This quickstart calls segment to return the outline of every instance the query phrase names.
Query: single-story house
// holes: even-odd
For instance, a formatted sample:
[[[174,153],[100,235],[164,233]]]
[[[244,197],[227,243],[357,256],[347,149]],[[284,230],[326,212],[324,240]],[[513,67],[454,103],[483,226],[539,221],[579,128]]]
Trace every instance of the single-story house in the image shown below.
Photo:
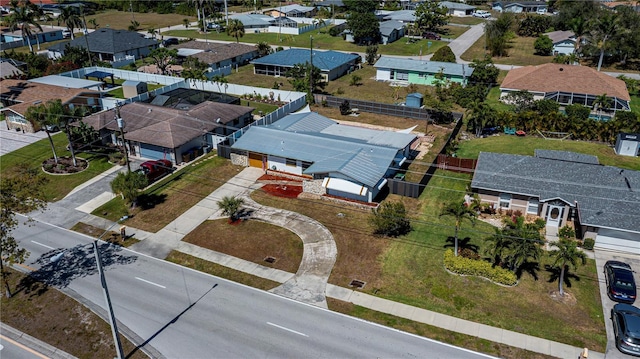
[[[212,148],[229,134],[251,122],[253,108],[249,107],[205,101],[187,110],[183,110],[136,102],[123,105],[120,109],[120,115],[125,124],[124,130],[128,148],[133,156],[149,159],[168,159],[178,164],[187,161],[186,154],[191,153],[195,150],[200,151]],[[111,143],[122,144],[121,139],[116,133],[119,129],[115,117],[114,109],[87,116],[83,120],[86,124],[97,130],[105,143]]]
[[[415,23],[416,19],[415,12],[414,10],[398,10],[400,11],[395,11],[385,16],[384,16],[383,20],[388,21],[392,20],[394,21],[398,21],[406,24],[409,23]]]
[[[63,30],[58,28],[51,28],[43,25],[41,33],[38,29],[32,29],[32,36],[30,37],[30,41],[33,46],[44,43],[63,39]],[[22,30],[9,31],[5,31],[9,28],[2,28],[0,34],[0,43],[12,43],[18,41],[22,43],[23,45],[27,45],[27,38],[22,36]]]
[[[574,53],[577,41],[574,31],[558,31],[549,32],[544,34],[550,38],[553,43],[553,55],[568,55]]]
[[[198,41],[191,41],[178,44],[170,47],[178,50],[178,56],[183,57],[191,57],[196,58],[200,61],[206,63],[213,70],[223,67],[246,64],[251,60],[258,57],[258,52],[256,47],[250,45],[234,43],[210,43]]]
[[[246,32],[258,33],[259,32],[264,32],[268,30],[270,26],[277,26],[294,28],[298,28],[298,23],[287,17],[283,17],[275,18],[267,15],[259,14],[235,14],[228,17],[232,19],[240,20],[243,24]]]
[[[113,62],[121,61],[133,57],[134,61],[140,59],[146,56],[154,49],[160,46],[158,40],[145,38],[144,35],[137,32],[124,30],[118,30],[107,28],[100,28],[86,35],[67,42],[62,42],[54,45],[49,48],[49,57],[56,58],[64,55],[65,46],[68,44],[72,47],[76,47],[87,48],[87,41],[89,51],[97,56],[100,61]]]
[[[579,104],[591,107],[598,96],[605,94],[611,99],[611,107],[606,111],[630,110],[630,96],[624,81],[608,75],[586,66],[577,66],[549,63],[536,66],[527,66],[510,70],[503,81],[500,88],[502,98],[515,91],[526,90],[534,94],[534,100],[545,99],[551,99],[562,105]]]
[[[322,195],[327,194],[371,203],[385,186],[388,180],[411,155],[410,147],[417,136],[407,133],[375,130],[366,128],[343,125],[313,112],[291,114],[268,126],[252,126],[231,146],[234,151],[231,156],[232,163],[301,176],[306,179],[303,184],[303,191]]]
[[[473,73],[474,69],[468,65],[445,62],[438,62],[434,61],[405,59],[382,56],[374,65],[376,69],[376,80],[381,81],[399,81],[414,84],[429,85],[433,85],[437,80],[435,76],[442,72],[448,82],[454,82],[466,85],[468,77]]]
[[[439,3],[439,7],[446,7],[448,10],[448,15],[453,16],[460,17],[467,16],[471,16],[477,7],[462,3],[456,2],[446,1],[442,1]]]
[[[289,49],[280,51],[252,61],[251,62],[254,66],[254,73],[275,76],[286,76],[286,73],[297,64],[304,64],[310,62],[311,50],[303,49]],[[339,78],[348,72],[356,65],[359,55],[350,54],[331,50],[327,51],[323,51],[313,50],[313,65],[320,69],[324,81],[330,81]]]
[[[499,12],[527,13],[546,13],[548,10],[548,4],[544,1],[498,1],[492,3],[492,9]]]
[[[311,4],[317,8],[318,8],[322,7],[328,10],[331,10],[337,8],[335,7],[340,8],[345,6],[343,0],[319,0],[311,2],[313,3]]]
[[[547,221],[547,232],[557,233],[556,230],[571,222],[575,226],[578,238],[593,238],[597,247],[640,254],[640,228],[637,223],[640,216],[640,171],[636,171],[601,165],[595,156],[562,151],[536,150],[534,156],[529,156],[480,152],[471,187],[479,195],[482,202],[493,204],[495,208],[506,210],[518,210],[523,213],[541,217]]]
[[[78,106],[85,107],[90,111],[95,112],[101,110],[101,92],[80,88],[73,88],[22,80],[7,79],[0,81],[0,102],[2,106],[0,112],[5,118],[8,129],[21,129],[27,132],[35,132],[41,129],[36,125],[32,125],[25,117],[26,112],[29,107],[45,103],[50,100],[60,99],[63,105],[68,105],[71,109]]]
[[[310,18],[314,16],[316,12],[316,7],[312,6],[303,6],[296,4],[292,4],[273,8],[266,11],[264,13],[272,17],[301,17]]]
[[[393,42],[403,37],[405,33],[405,28],[403,22],[395,21],[391,20],[391,21],[380,22],[380,26],[381,40],[382,44],[388,44]]]
[[[617,135],[615,147],[615,151],[617,155],[634,156],[640,156],[640,133],[621,133]]]

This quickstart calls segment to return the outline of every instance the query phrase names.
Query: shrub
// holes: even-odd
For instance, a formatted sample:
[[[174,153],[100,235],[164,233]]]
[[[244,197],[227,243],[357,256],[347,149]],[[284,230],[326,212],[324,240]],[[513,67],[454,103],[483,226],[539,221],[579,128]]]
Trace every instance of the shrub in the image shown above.
[[[448,249],[444,255],[444,264],[447,269],[452,272],[463,275],[470,275],[479,276],[500,284],[512,286],[517,283],[516,275],[512,272],[506,269],[499,267],[493,267],[491,263],[483,260],[475,260],[458,256],[456,257],[451,249]]]
[[[592,238],[585,238],[583,242],[583,248],[589,250],[593,250],[595,244],[595,240]]]
[[[431,61],[447,62],[454,63],[456,62],[456,59],[455,55],[449,46],[444,46],[437,50],[433,55],[431,59]]]
[[[407,217],[406,209],[403,203],[399,202],[384,202],[377,208],[372,210],[369,220],[370,224],[374,227],[374,234],[382,235],[390,237],[397,237],[409,233],[411,230],[411,225],[409,220]]]
[[[338,87],[336,91],[336,93],[340,95],[344,94],[344,89],[343,91],[342,87]]]
[[[341,115],[346,115],[350,114],[351,110],[349,101],[348,100],[344,100],[339,107]]]
[[[478,260],[480,259],[480,255],[476,252],[468,248],[464,248],[460,250],[459,251],[459,255],[465,258],[471,259],[474,260]]]

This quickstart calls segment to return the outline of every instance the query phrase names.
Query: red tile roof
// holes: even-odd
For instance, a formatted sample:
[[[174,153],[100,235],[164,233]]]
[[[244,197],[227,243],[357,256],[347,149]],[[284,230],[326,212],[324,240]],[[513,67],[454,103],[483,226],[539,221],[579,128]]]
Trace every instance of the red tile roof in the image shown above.
[[[586,94],[598,96],[604,94],[624,100],[630,101],[630,96],[624,81],[613,77],[589,67],[583,66],[574,66],[562,64],[554,64],[550,63],[537,66],[528,66],[510,70],[500,86],[501,89],[524,90],[546,93],[560,91],[565,92]]]

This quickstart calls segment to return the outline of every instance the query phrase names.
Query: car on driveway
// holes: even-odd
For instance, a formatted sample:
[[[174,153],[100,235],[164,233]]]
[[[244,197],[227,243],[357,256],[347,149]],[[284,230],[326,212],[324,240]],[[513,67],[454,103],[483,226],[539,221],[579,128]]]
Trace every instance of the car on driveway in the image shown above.
[[[441,40],[441,36],[434,32],[428,31],[422,33],[422,37],[426,39],[439,40]]]
[[[147,161],[141,164],[137,172],[143,173],[147,177],[149,184],[160,178],[166,175],[171,173],[173,171],[172,162],[163,158],[162,160],[155,160]]]
[[[624,303],[633,304],[636,298],[636,286],[633,275],[633,272],[629,264],[620,261],[610,260],[605,263],[604,268],[604,272],[608,296],[615,301]]]
[[[640,309],[628,304],[618,303],[613,308],[611,312],[611,317],[613,324],[616,346],[621,352],[631,355],[640,356]]]
[[[179,44],[179,40],[176,38],[168,38],[164,40],[163,41],[162,43],[164,47],[167,47],[171,45],[177,45]]]
[[[491,13],[487,11],[483,10],[477,10],[473,13],[473,17],[483,18],[487,18],[491,17]]]

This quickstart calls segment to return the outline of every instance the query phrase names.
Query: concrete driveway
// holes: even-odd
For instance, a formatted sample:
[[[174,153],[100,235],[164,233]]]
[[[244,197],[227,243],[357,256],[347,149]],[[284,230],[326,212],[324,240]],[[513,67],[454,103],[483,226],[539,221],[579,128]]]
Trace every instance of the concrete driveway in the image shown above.
[[[609,260],[616,260],[628,263],[634,271],[634,276],[637,288],[640,283],[640,256],[632,254],[622,253],[597,249],[595,253],[596,264],[598,273],[598,278],[602,303],[607,336],[607,348],[605,355],[605,359],[621,359],[634,358],[633,356],[627,355],[620,352],[615,345],[613,327],[611,319],[611,310],[616,303],[609,298],[606,291],[606,281],[604,275],[604,264]],[[637,308],[640,303],[637,299],[634,304]],[[640,294],[640,289],[637,290]]]
[[[45,131],[39,131],[35,133],[23,133],[20,131],[8,130],[5,121],[0,121],[0,155],[4,155],[11,152],[35,142],[47,137]]]

